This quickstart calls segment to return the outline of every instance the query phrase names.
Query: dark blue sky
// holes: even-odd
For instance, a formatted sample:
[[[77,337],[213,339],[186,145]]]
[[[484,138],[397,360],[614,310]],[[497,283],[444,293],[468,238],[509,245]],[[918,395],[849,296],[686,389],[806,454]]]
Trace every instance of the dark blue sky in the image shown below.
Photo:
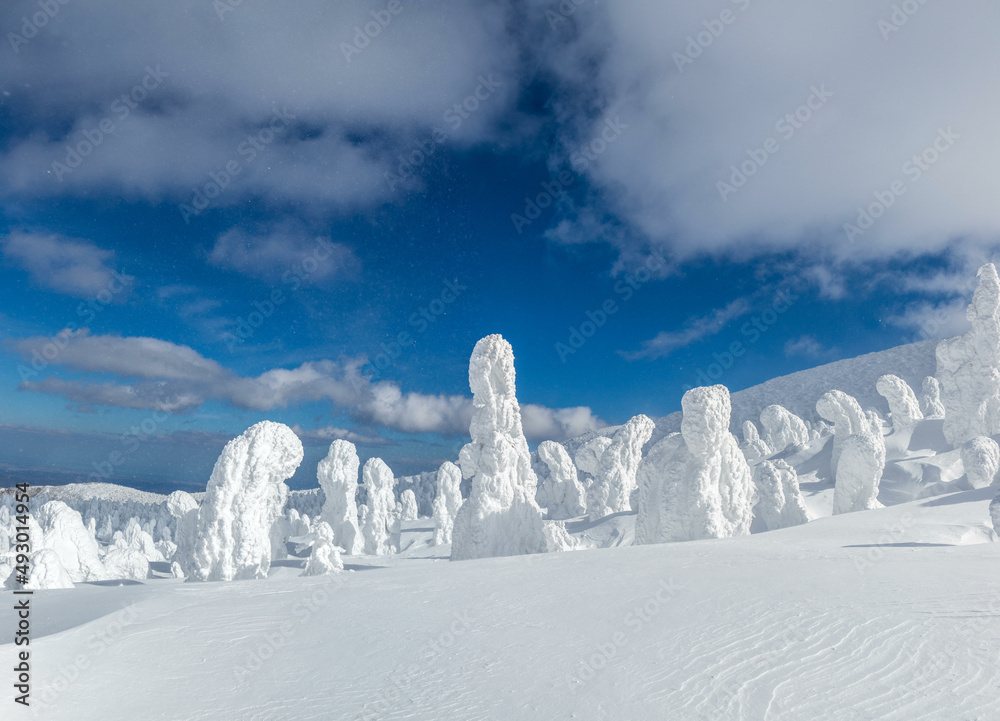
[[[994,139],[975,132],[988,93],[968,82],[964,93],[921,74],[929,36],[944,39],[976,25],[916,17],[904,37],[884,39],[877,28],[881,10],[861,4],[781,14],[732,3],[743,15],[683,72],[669,56],[728,2],[680,10],[620,8],[587,2],[553,25],[549,4],[482,1],[458,9],[432,2],[411,2],[349,63],[338,48],[380,3],[343,10],[308,2],[290,16],[264,3],[246,2],[220,20],[206,3],[63,9],[28,42],[7,47],[0,108],[0,340],[0,468],[51,480],[100,479],[158,488],[203,485],[225,440],[265,417],[294,426],[308,446],[295,486],[313,486],[316,461],[334,437],[355,440],[363,457],[381,455],[399,475],[429,469],[458,454],[469,416],[467,361],[473,346],[484,334],[501,333],[513,344],[528,439],[563,438],[643,412],[656,418],[678,409],[684,388],[711,379],[737,390],[797,369],[962,329],[962,304],[976,265],[994,251],[997,206],[979,198]],[[898,176],[906,187],[859,242],[847,243],[842,227]],[[789,139],[774,128],[825,80],[834,93]],[[719,198],[716,186],[753,158],[770,134],[782,140],[733,197]],[[996,53],[975,34],[948,67],[985,74]],[[887,75],[876,82],[859,67],[842,69],[844,38]],[[939,144],[923,178],[902,171],[907,158],[957,135]],[[0,12],[0,27],[18,29],[31,3],[13,3]],[[823,32],[815,47],[799,47],[788,30]],[[193,217],[190,209],[216,183],[226,187]],[[798,62],[766,77],[781,54]],[[407,179],[397,177],[406,157],[417,166]],[[551,206],[545,191],[567,188]]]

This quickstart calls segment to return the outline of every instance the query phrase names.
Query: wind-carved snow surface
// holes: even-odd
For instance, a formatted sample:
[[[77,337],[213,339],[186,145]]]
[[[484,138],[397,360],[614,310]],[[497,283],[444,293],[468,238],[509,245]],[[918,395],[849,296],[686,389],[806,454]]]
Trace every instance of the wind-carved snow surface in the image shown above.
[[[769,531],[803,524],[809,521],[804,501],[801,494],[795,469],[782,459],[772,461],[765,461],[754,467],[753,478],[758,497],[757,510]]]
[[[735,437],[729,431],[731,408],[729,392],[724,385],[690,389],[682,398],[683,415],[680,435],[670,435],[653,446],[640,468],[639,505],[636,532],[636,543],[655,543],[745,535],[749,534],[756,500],[751,471]]]
[[[333,441],[325,458],[320,461],[317,468],[317,478],[326,498],[321,513],[321,519],[330,525],[334,534],[333,543],[342,548],[349,555],[358,555],[364,552],[364,539],[360,531],[356,501],[360,461],[354,444],[347,441],[338,439]]]
[[[460,467],[449,461],[445,461],[437,471],[437,493],[433,505],[433,518],[435,526],[433,541],[434,545],[445,545],[451,543],[455,519],[462,504],[461,488],[462,474]]]
[[[895,375],[889,374],[880,377],[876,383],[877,390],[888,402],[893,429],[897,431],[911,425],[924,418],[920,405],[914,392],[904,380]]]
[[[755,424],[749,420],[743,422],[743,433],[744,441],[740,447],[748,463],[752,465],[759,463],[772,454],[772,450],[766,442],[761,439],[759,432]]]
[[[400,521],[410,521],[418,519],[418,507],[416,497],[412,489],[408,489],[403,491],[400,497],[401,511]]]
[[[945,409],[944,436],[955,447],[977,436],[992,436],[1000,433],[1000,283],[995,266],[990,263],[981,267],[978,273],[979,283],[965,315],[972,325],[971,329],[962,335],[940,341],[936,349],[937,365],[937,377],[941,383],[942,401]]]
[[[549,471],[547,478],[539,486],[536,496],[539,505],[546,508],[548,518],[554,520],[563,520],[580,516],[586,512],[586,491],[578,479],[577,469],[564,446],[554,441],[548,440],[538,444],[537,453],[539,458]]]
[[[969,484],[975,489],[984,488],[991,485],[995,482],[1000,465],[1000,447],[991,437],[979,436],[963,443],[960,449],[960,454]]]
[[[855,399],[851,396],[839,390],[831,390],[823,395],[816,403],[817,413],[826,420],[834,423],[834,436],[831,457],[831,476],[835,478],[837,474],[840,457],[847,439],[857,433],[873,433],[869,418]]]
[[[946,413],[945,408],[941,400],[941,388],[940,383],[936,377],[932,376],[928,376],[923,380],[921,397],[920,401],[921,409],[926,419],[931,419],[944,418]]]
[[[301,442],[292,430],[283,424],[265,421],[253,426],[241,435],[228,443],[216,463],[208,484],[204,500],[198,512],[196,538],[193,555],[179,558],[185,574],[190,579],[211,581],[258,578],[266,577],[270,567],[271,555],[270,530],[276,518],[281,514],[288,492],[284,481],[292,476],[304,456]]]
[[[367,490],[368,498],[367,513],[364,519],[362,530],[364,538],[364,552],[369,555],[387,555],[397,552],[399,522],[393,490],[394,478],[391,470],[381,458],[370,458],[365,464],[362,472],[364,485]]]
[[[325,575],[342,571],[344,567],[339,547],[334,543],[334,530],[326,521],[319,521],[312,532],[313,540],[312,550],[303,571],[302,576],[312,576]]]
[[[760,421],[764,430],[762,438],[770,450],[770,455],[779,454],[789,448],[808,445],[810,438],[809,429],[801,418],[779,404],[772,404],[761,410]]]
[[[600,457],[592,486],[588,489],[586,504],[588,517],[592,520],[598,520],[612,514],[631,510],[629,497],[636,488],[636,475],[642,455],[642,447],[650,440],[656,424],[648,417],[640,414],[632,418],[616,432]]]
[[[535,500],[537,482],[523,430],[515,386],[514,356],[510,344],[499,335],[489,335],[477,343],[470,359],[469,378],[475,408],[470,428],[471,442],[462,448],[459,461],[464,477],[473,479],[470,495],[460,509],[454,524],[451,559],[456,560],[546,552],[548,548],[540,509]]]
[[[882,504],[877,500],[879,485],[885,465],[886,455],[886,446],[881,436],[869,431],[863,431],[850,435],[842,445],[835,483],[833,514],[839,514],[881,508]]]

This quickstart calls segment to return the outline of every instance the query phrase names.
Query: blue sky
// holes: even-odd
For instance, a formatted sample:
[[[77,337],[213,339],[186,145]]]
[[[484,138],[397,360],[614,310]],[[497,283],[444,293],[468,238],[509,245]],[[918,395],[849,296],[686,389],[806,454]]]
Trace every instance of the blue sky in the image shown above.
[[[313,486],[315,464],[333,437],[355,440],[363,457],[381,455],[399,475],[429,469],[457,455],[469,419],[468,356],[479,337],[499,331],[513,344],[528,441],[564,438],[641,413],[657,417],[678,410],[683,389],[709,379],[737,390],[801,368],[964,329],[963,304],[978,264],[993,257],[1000,217],[995,197],[997,49],[988,31],[999,11],[979,6],[958,17],[941,5],[912,3],[902,15],[883,2],[769,6],[741,0],[662,8],[660,3],[528,2],[297,4],[295,11],[252,0],[236,6],[194,2],[63,5],[50,17],[36,2],[9,2],[0,13],[7,41],[0,86],[0,469],[46,480],[100,479],[162,489],[203,485],[224,442],[265,417],[290,424],[306,442],[307,457],[292,485]]]

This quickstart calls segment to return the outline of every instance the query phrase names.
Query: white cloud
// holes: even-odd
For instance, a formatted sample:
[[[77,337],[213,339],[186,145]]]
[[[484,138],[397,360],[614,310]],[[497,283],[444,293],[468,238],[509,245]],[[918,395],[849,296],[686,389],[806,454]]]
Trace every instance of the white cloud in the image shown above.
[[[148,337],[95,336],[84,330],[78,332],[62,331],[57,342],[42,336],[7,342],[7,347],[27,360],[43,356],[51,364],[89,373],[113,375],[130,382],[91,383],[80,379],[66,380],[56,377],[34,378],[39,374],[23,366],[27,375],[18,388],[26,391],[60,395],[79,405],[101,405],[179,413],[192,410],[211,400],[221,401],[239,408],[263,411],[326,400],[361,422],[409,433],[467,434],[473,411],[471,397],[403,392],[395,382],[386,381],[372,383],[358,372],[364,364],[363,358],[311,361],[292,369],[274,368],[253,377],[242,377],[186,346]],[[605,425],[586,408],[551,409],[527,403],[524,408],[525,430],[529,440],[563,439]]]
[[[56,234],[46,234],[14,231],[0,241],[5,259],[27,271],[36,284],[63,294],[84,298],[108,297],[108,302],[114,302],[115,297],[122,301],[133,279],[116,275],[111,263],[115,253],[102,249],[88,241],[69,238]]]
[[[586,111],[595,107],[612,109],[630,127],[584,170],[611,208],[654,243],[671,246],[680,256],[724,252],[746,257],[763,249],[795,249],[853,259],[944,250],[954,238],[995,235],[1000,228],[1000,205],[995,202],[995,159],[1000,153],[1000,137],[992,130],[993,118],[1000,114],[1000,97],[982,90],[1000,66],[993,29],[1000,23],[1000,6],[981,3],[958,15],[941,3],[929,3],[885,40],[877,25],[893,11],[887,4],[853,0],[831,3],[724,3],[736,18],[705,48],[694,47],[694,61],[679,68],[675,59],[721,10],[700,3],[638,2],[587,4],[573,16],[574,30],[554,35],[541,57],[563,84],[557,105],[561,112],[560,136],[567,151],[591,136],[606,117]],[[848,243],[842,228],[898,178],[907,189],[857,243]],[[717,185],[772,137],[779,146],[736,193],[722,200]],[[940,130],[950,128],[961,137],[923,171],[905,171],[903,165],[932,145]],[[779,123],[822,87],[834,94],[796,127]],[[915,73],[933,55],[934,73]]]
[[[220,235],[208,257],[211,264],[275,283],[289,272],[305,284],[315,284],[326,280],[335,275],[354,272],[359,263],[351,248],[325,237],[309,235],[299,223],[284,221],[260,233],[252,233],[239,228],[232,228]]]

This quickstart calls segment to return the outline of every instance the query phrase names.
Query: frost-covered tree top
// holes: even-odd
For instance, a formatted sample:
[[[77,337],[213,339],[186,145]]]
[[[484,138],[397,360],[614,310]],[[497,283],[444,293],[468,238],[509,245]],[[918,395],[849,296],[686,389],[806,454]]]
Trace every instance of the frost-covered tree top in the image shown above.
[[[940,383],[936,377],[932,376],[928,376],[923,381],[921,398],[920,400],[922,412],[926,418],[944,418],[946,413],[944,406],[941,400],[941,390]]]
[[[895,375],[889,374],[880,377],[876,383],[877,392],[884,397],[888,403],[894,429],[898,430],[922,420],[924,416],[914,392],[904,380]]]
[[[942,394],[941,399],[945,409],[944,434],[949,443],[956,447],[975,436],[991,436],[1000,433],[1000,283],[995,266],[990,262],[979,269],[979,284],[965,315],[972,325],[970,330],[958,337],[942,340],[937,347],[937,377],[940,381]]]
[[[437,473],[437,494],[433,503],[433,517],[435,525],[434,540],[434,545],[451,544],[454,522],[462,502],[461,490],[462,472],[454,463],[447,461],[442,464]]]
[[[549,519],[563,520],[581,515],[586,511],[586,492],[578,477],[577,469],[564,446],[554,441],[544,441],[538,445],[537,452],[540,460],[548,470],[547,478],[539,488],[536,497],[541,505],[546,506]]]
[[[473,396],[474,413],[470,427],[471,442],[462,448],[459,460],[464,476],[473,480],[470,496],[460,509],[453,532],[452,560],[543,552],[547,549],[540,509],[535,500],[537,482],[523,430],[515,389],[514,356],[510,344],[499,335],[490,335],[477,343],[470,359],[469,378]]]
[[[823,395],[817,402],[816,407],[817,413],[824,419],[834,424],[834,438],[831,459],[831,474],[836,477],[839,459],[843,446],[849,437],[856,433],[872,431],[870,420],[855,398],[839,390],[831,390]]]
[[[611,514],[630,510],[629,499],[636,486],[636,474],[641,459],[642,449],[651,436],[655,428],[655,423],[645,415],[641,414],[632,418],[616,432],[601,456],[594,478],[594,483],[588,491],[586,504],[589,518],[596,520]]]
[[[805,423],[800,417],[778,404],[773,404],[764,408],[760,415],[760,420],[764,430],[762,439],[768,446],[773,454],[781,453],[789,447],[804,446],[808,444],[810,440],[809,431]]]
[[[879,508],[883,505],[877,500],[879,485],[885,465],[886,455],[886,447],[880,436],[867,430],[852,435],[844,442],[836,476],[833,513],[838,514]]]
[[[728,390],[724,385],[690,389],[682,398],[683,417],[680,434],[667,436],[655,445],[640,466],[639,504],[635,539],[641,544],[747,535],[752,524],[755,495],[751,472],[735,438],[729,431],[731,402]]]
[[[325,500],[322,510],[322,519],[331,526],[334,534],[333,543],[344,549],[347,554],[352,555],[363,553],[364,543],[359,529],[356,499],[360,461],[354,444],[344,440],[337,439],[331,443],[327,456],[319,462],[317,469],[318,482],[324,492]]]
[[[265,577],[269,569],[271,556],[270,529],[276,517],[281,513],[288,491],[284,481],[293,475],[304,455],[301,442],[292,430],[283,424],[265,421],[255,425],[227,444],[214,467],[198,517],[197,534],[193,556],[184,570],[188,576],[204,580],[227,580]]]
[[[1000,464],[1000,447],[991,437],[979,436],[963,443],[960,449],[960,454],[969,483],[974,488],[984,488],[995,483]]]

